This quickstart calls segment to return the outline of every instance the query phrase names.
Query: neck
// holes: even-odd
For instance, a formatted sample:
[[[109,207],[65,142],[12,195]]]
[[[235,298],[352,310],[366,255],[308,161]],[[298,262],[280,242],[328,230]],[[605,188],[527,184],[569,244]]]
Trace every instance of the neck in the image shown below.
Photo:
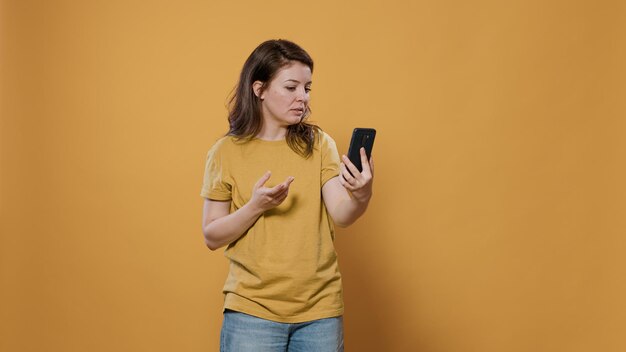
[[[287,127],[276,124],[268,123],[268,121],[264,121],[263,125],[259,133],[255,137],[263,140],[274,141],[278,140],[282,140],[286,138],[287,131]]]

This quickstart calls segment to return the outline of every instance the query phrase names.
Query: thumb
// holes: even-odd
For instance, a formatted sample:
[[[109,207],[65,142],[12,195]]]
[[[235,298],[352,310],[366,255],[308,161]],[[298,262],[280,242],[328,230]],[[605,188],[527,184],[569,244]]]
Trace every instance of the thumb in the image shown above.
[[[254,187],[256,189],[260,188],[261,187],[268,181],[271,176],[271,171],[267,171],[256,183]]]

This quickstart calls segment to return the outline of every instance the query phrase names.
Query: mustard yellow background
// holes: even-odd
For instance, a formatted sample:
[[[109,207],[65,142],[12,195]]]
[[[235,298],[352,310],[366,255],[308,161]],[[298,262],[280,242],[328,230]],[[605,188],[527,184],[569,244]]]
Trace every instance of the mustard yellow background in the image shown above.
[[[626,4],[622,1],[265,1],[243,2],[183,1],[62,1],[6,0],[1,2],[0,247],[0,351],[218,351],[223,282],[228,267],[221,250],[211,253],[202,243],[200,190],[206,151],[227,129],[225,102],[245,59],[256,45],[269,38],[286,38],[301,44],[314,58],[312,118],[336,139],[340,151],[346,152],[352,127],[377,128],[375,194],[367,214],[350,228],[339,230],[336,243],[345,284],[346,351],[512,351],[626,351]]]

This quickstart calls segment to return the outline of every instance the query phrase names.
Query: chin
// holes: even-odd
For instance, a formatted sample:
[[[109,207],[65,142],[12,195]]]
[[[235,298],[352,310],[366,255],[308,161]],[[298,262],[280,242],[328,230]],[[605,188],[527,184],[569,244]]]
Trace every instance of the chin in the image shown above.
[[[286,121],[289,126],[294,125],[296,125],[300,123],[301,121],[301,117],[292,117],[288,119],[286,119]]]

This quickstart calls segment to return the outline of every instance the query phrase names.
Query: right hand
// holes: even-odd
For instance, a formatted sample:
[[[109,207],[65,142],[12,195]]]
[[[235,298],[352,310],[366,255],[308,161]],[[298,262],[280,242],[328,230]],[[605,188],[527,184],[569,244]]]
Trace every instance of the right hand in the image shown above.
[[[290,185],[293,181],[294,177],[290,176],[283,182],[271,188],[265,187],[264,186],[271,176],[271,172],[267,171],[257,182],[253,187],[252,196],[249,202],[256,208],[264,212],[273,208],[281,204],[287,197]]]

